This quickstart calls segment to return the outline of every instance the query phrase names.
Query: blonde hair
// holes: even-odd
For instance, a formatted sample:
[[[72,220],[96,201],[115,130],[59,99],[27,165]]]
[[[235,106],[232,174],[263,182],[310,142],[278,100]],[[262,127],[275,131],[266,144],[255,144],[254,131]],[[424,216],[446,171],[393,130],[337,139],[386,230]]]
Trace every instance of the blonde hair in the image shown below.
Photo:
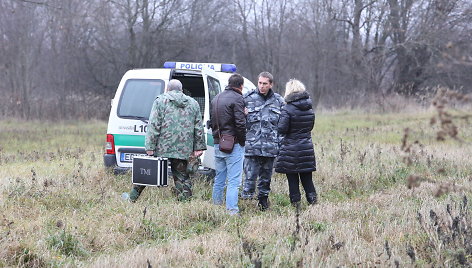
[[[296,79],[290,79],[286,84],[284,97],[286,97],[292,93],[298,92],[302,92],[306,90],[304,84],[298,80]]]

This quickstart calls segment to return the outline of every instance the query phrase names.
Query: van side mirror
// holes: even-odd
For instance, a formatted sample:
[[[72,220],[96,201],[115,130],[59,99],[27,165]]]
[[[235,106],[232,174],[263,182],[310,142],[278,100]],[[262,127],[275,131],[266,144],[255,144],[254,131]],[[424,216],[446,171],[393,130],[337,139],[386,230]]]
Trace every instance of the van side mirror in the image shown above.
[[[211,120],[207,120],[206,123],[206,127],[207,129],[211,129]]]

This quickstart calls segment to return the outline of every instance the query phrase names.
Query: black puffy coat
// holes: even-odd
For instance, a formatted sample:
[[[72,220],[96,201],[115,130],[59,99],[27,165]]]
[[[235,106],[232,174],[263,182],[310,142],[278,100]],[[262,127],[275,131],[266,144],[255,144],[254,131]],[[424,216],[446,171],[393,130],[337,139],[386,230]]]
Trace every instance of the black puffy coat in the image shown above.
[[[311,132],[314,126],[315,116],[314,112],[312,108],[312,103],[307,91],[297,92],[288,95],[285,99],[287,103],[282,109],[280,118],[278,124],[278,132],[284,136],[281,142],[280,151],[276,162],[275,171],[279,173],[302,173],[316,171],[316,164],[314,150],[312,141]]]

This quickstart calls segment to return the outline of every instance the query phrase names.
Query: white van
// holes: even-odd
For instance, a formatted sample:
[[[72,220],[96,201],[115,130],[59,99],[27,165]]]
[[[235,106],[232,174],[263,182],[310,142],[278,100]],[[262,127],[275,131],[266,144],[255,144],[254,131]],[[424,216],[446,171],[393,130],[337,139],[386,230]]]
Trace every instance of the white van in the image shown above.
[[[236,72],[236,66],[232,64],[200,63],[184,62],[165,62],[164,68],[148,69],[138,69],[127,71],[122,78],[112,101],[108,124],[104,160],[105,166],[114,170],[115,174],[125,172],[131,168],[133,157],[137,155],[145,155],[144,143],[148,120],[152,105],[157,96],[163,93],[169,80],[178,78],[182,83],[184,93],[192,97],[199,103],[203,120],[207,149],[201,157],[202,166],[198,168],[201,173],[210,173],[215,169],[214,158],[214,146],[212,133],[209,122],[210,118],[210,104],[212,99],[225,88],[232,73]],[[244,92],[256,88],[252,82],[244,77]]]

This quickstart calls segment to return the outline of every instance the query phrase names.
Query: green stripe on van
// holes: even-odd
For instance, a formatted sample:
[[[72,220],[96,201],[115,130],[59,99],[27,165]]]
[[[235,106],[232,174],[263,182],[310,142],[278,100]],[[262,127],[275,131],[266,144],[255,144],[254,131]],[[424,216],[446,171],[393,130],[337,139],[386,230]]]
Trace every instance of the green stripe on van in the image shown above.
[[[145,141],[145,135],[130,135],[118,134],[114,134],[114,141],[116,146],[127,146],[140,147],[144,147]],[[207,133],[207,145],[210,146],[214,146],[214,141],[213,137],[211,133]]]
[[[130,135],[118,134],[114,134],[114,141],[116,146],[129,146],[140,147],[144,147],[145,139],[145,135]]]
[[[210,146],[214,146],[214,142],[213,135],[211,133],[207,133],[207,145]]]

